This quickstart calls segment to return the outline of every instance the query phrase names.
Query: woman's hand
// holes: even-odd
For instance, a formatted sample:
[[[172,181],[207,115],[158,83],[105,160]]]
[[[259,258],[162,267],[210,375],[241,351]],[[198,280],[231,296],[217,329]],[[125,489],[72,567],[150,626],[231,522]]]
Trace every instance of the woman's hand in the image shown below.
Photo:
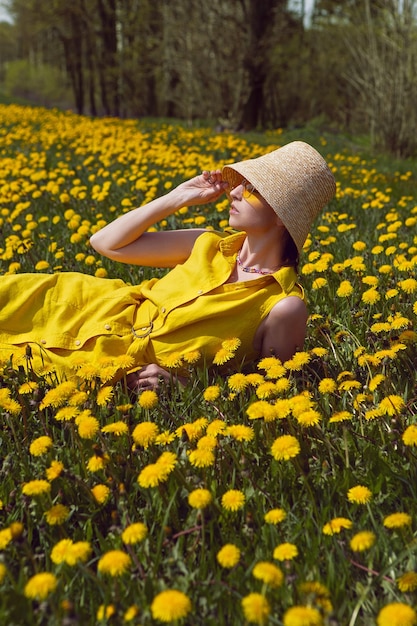
[[[155,364],[147,364],[139,370],[127,375],[126,379],[128,388],[135,393],[139,393],[145,390],[155,390],[159,388],[161,384],[169,383],[173,380],[173,376],[170,372]],[[182,385],[186,384],[186,377],[175,376],[175,379],[179,381]]]
[[[205,171],[200,175],[196,176],[191,179],[180,184],[175,190],[182,196],[183,204],[189,206],[201,203],[207,203],[215,200],[224,193],[228,185],[228,183],[222,179],[221,170]]]

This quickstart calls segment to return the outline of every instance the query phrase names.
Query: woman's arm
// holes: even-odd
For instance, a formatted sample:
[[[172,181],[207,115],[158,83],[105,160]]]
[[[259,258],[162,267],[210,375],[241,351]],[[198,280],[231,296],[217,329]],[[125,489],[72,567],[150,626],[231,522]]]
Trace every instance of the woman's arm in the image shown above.
[[[93,248],[103,255],[120,262],[149,266],[172,267],[188,258],[196,239],[205,230],[199,229],[185,229],[172,231],[146,232],[152,225],[174,213],[182,207],[208,203],[217,199],[224,191],[227,185],[222,179],[220,170],[210,172],[206,172],[183,183],[165,195],[154,200],[121,216],[91,236],[90,242]]]
[[[255,347],[260,353],[261,357],[275,356],[284,362],[292,357],[296,351],[303,348],[306,332],[306,327],[308,316],[307,308],[303,300],[296,296],[288,296],[277,303],[270,312],[265,320],[261,323],[255,336]]]

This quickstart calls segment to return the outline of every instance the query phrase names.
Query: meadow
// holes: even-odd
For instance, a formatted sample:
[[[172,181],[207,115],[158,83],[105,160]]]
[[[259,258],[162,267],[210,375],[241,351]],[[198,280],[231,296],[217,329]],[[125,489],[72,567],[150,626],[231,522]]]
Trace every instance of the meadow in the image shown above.
[[[353,142],[329,135],[274,131],[255,135],[216,133],[213,129],[152,120],[91,119],[64,112],[12,105],[0,107],[0,273],[77,271],[137,283],[161,272],[118,264],[99,256],[88,244],[91,234],[122,212],[146,202],[202,170],[256,156],[296,138],[312,140],[329,163],[338,182],[337,196],[316,221],[300,261],[300,279],[308,295],[310,315],[305,349],[283,364],[273,357],[255,363],[249,372],[227,366],[238,338],[232,338],[219,357],[220,368],[208,371],[189,364],[190,383],[185,387],[172,386],[132,397],[122,384],[110,387],[111,362],[84,369],[78,381],[58,381],[50,369],[35,373],[30,354],[23,349],[0,361],[0,623],[8,626],[147,625],[170,623],[194,626],[259,624],[293,626],[411,626],[417,624],[417,279],[417,181],[411,164],[369,155]],[[223,198],[214,205],[181,210],[155,228],[204,226],[220,230],[227,228],[228,202]]]

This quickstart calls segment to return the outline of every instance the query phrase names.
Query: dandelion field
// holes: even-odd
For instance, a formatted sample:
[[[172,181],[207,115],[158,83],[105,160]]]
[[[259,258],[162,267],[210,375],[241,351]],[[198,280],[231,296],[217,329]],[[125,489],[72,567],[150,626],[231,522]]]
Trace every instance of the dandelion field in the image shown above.
[[[28,353],[17,350],[14,358],[0,361],[0,623],[7,626],[176,623],[190,625],[275,624],[289,626],[411,626],[417,623],[417,279],[417,181],[409,163],[387,163],[321,136],[315,144],[330,164],[338,183],[337,197],[316,221],[300,262],[300,279],[307,292],[310,314],[306,347],[284,364],[271,357],[254,364],[251,371],[223,370],[209,372],[189,366],[191,380],[185,388],[172,386],[131,397],[123,385],[107,386],[110,364],[101,364],[78,382],[58,382],[51,371],[35,376]],[[257,155],[291,140],[278,130],[252,138],[162,122],[83,118],[68,113],[11,105],[0,107],[0,273],[75,271],[136,282],[159,274],[157,270],[121,265],[100,257],[88,244],[90,235],[121,212],[148,201],[198,172]],[[222,230],[227,226],[228,204],[223,198],[214,205],[184,209],[156,228],[205,226]]]

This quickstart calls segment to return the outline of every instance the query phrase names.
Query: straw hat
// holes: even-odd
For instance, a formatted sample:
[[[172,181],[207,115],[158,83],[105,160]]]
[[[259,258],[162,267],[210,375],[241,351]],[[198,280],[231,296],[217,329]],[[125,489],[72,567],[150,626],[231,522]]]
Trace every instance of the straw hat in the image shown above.
[[[294,141],[278,149],[257,158],[227,165],[223,168],[222,175],[232,188],[239,184],[243,178],[253,185],[260,194],[273,209],[286,227],[300,252],[303,246],[313,222],[320,211],[334,196],[336,189],[335,179],[323,157],[310,145],[301,141]]]

